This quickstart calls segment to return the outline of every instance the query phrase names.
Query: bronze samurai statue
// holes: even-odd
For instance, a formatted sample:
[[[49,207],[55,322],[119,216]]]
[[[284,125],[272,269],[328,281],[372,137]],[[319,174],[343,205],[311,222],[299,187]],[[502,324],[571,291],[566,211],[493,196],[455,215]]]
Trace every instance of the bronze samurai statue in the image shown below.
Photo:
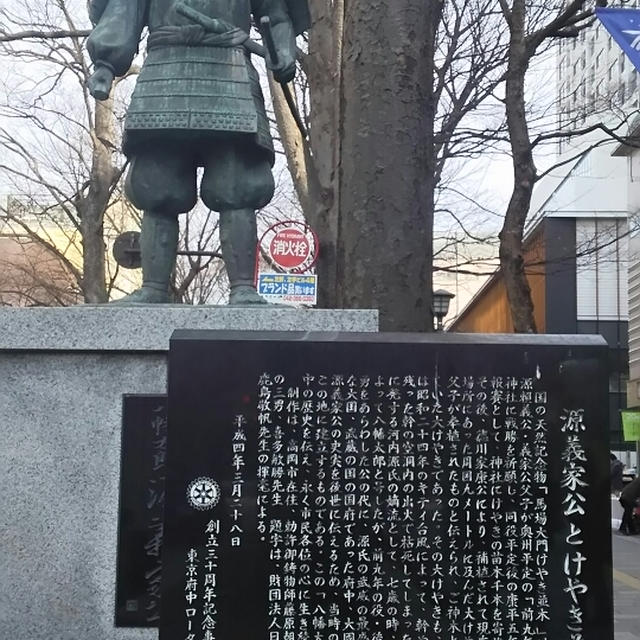
[[[95,99],[107,99],[114,78],[126,75],[137,52],[143,29],[148,26],[147,55],[137,81],[125,121],[123,149],[131,164],[126,181],[126,193],[133,204],[144,212],[141,237],[143,287],[123,299],[123,303],[160,303],[169,301],[169,285],[176,258],[179,214],[189,212],[198,201],[197,168],[205,169],[198,190],[205,205],[220,214],[220,236],[223,256],[230,284],[230,305],[265,304],[253,286],[257,237],[255,213],[273,198],[274,184],[271,168],[274,162],[274,150],[258,75],[250,56],[262,47],[249,38],[252,17],[260,25],[264,41],[269,40],[266,61],[276,80],[284,84],[294,78],[296,61],[295,36],[310,27],[307,0],[91,0],[90,13],[94,28],[86,44],[95,69],[88,86]]]

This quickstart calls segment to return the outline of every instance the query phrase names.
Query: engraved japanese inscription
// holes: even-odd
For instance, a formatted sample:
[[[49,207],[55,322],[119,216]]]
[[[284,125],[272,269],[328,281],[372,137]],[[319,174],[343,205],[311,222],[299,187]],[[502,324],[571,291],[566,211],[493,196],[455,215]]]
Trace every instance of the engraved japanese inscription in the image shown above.
[[[171,342],[169,395],[169,441],[161,640],[180,636],[192,640],[251,637],[273,640],[528,640],[612,640],[605,379],[602,361],[606,351],[597,338],[486,338],[475,345],[464,339],[417,336],[316,336],[185,332]]]
[[[132,627],[157,627],[159,623],[162,567],[161,560],[165,473],[165,461],[167,449],[167,406],[166,395],[125,395],[123,401],[119,526],[116,592],[115,626]]]

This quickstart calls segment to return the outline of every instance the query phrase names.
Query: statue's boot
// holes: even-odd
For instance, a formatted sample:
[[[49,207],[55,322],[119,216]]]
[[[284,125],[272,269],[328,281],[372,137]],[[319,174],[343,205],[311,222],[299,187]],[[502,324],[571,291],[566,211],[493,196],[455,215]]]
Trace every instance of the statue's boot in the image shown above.
[[[178,239],[178,217],[164,215],[151,211],[146,211],[143,216],[140,241],[143,278],[143,283],[141,288],[115,302],[115,304],[158,303],[169,303],[169,287],[171,275],[175,265]]]
[[[256,262],[257,236],[257,227],[255,210],[249,209],[240,209],[220,212],[220,234],[223,257],[230,284],[229,306],[244,306],[269,304],[257,293],[254,282]]]

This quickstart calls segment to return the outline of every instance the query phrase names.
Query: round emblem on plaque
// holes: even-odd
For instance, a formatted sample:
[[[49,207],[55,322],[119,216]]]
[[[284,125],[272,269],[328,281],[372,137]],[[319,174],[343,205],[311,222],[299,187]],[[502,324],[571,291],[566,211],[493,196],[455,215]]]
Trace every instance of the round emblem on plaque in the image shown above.
[[[218,504],[221,494],[220,487],[216,481],[207,477],[199,477],[192,481],[187,488],[187,497],[189,505],[195,509],[200,510],[210,510]]]

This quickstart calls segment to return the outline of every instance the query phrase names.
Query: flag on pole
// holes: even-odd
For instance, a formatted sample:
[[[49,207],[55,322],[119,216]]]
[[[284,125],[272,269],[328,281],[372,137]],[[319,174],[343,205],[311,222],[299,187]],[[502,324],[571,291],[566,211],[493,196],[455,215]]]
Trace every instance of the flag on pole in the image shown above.
[[[612,37],[623,50],[631,61],[636,69],[640,72],[640,10],[613,8],[595,8],[596,15]]]

